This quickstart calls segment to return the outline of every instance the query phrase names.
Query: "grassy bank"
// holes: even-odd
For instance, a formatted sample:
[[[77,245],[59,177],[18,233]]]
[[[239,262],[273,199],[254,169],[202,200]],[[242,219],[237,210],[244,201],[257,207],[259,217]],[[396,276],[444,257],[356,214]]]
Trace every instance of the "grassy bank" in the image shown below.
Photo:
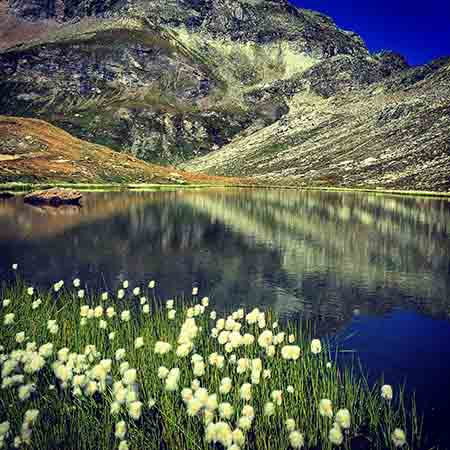
[[[234,187],[248,187],[239,185],[233,186],[224,185],[198,184],[116,184],[99,184],[77,183],[39,183],[35,184],[27,183],[6,183],[4,184],[0,184],[0,192],[4,191],[13,192],[27,192],[35,190],[42,190],[56,187],[61,188],[75,189],[81,191],[122,191],[131,190],[135,191],[154,190],[186,189]]]
[[[450,192],[410,190],[393,190],[381,188],[357,188],[335,187],[318,187],[312,186],[306,187],[284,186],[268,186],[260,184],[251,185],[251,184],[242,185],[238,184],[223,185],[217,184],[203,184],[199,183],[193,184],[158,184],[142,183],[104,184],[78,183],[0,183],[0,192],[28,192],[34,190],[49,189],[55,187],[76,189],[82,191],[117,191],[132,190],[136,191],[155,190],[186,189],[217,188],[236,188],[259,189],[284,189],[304,191],[318,191],[339,192],[362,193],[373,193],[385,195],[425,197],[446,198],[450,198]]]
[[[408,402],[401,390],[394,387],[392,400],[388,387],[369,386],[354,368],[340,369],[325,342],[314,340],[314,326],[298,323],[278,324],[270,312],[240,310],[221,318],[208,305],[208,299],[193,294],[190,298],[171,301],[158,301],[154,284],[125,288],[113,293],[95,294],[82,287],[56,285],[50,292],[39,292],[17,279],[17,283],[1,286],[2,389],[0,393],[0,434],[7,449],[15,442],[24,448],[129,449],[169,449],[186,450],[215,448],[273,450],[293,448],[323,449],[340,448],[392,449],[398,446],[411,449],[424,449],[421,437],[421,425],[412,402]]]

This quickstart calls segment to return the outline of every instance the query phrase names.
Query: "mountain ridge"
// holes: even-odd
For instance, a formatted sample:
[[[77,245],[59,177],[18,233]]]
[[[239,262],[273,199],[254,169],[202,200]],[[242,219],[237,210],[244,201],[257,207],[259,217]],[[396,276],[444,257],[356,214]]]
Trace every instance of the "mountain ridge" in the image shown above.
[[[247,136],[257,133],[264,134],[294,117],[291,99],[303,96],[306,103],[314,95],[320,100],[345,98],[353,102],[352,95],[359,92],[368,94],[367,103],[381,99],[368,88],[374,86],[403,95],[403,88],[415,89],[418,81],[426,78],[445,61],[411,68],[402,55],[389,51],[371,54],[362,39],[355,33],[339,29],[332,19],[320,13],[295,7],[284,0],[191,0],[187,1],[95,0],[74,1],[10,0],[2,18],[28,33],[30,38],[23,42],[10,31],[0,36],[0,114],[42,118],[82,139],[127,152],[147,161],[193,168],[200,167],[229,176],[228,163],[222,167],[204,164],[211,152],[211,159],[222,148],[226,151]],[[445,81],[437,81],[437,90],[447,93]],[[372,155],[368,147],[366,159]]]

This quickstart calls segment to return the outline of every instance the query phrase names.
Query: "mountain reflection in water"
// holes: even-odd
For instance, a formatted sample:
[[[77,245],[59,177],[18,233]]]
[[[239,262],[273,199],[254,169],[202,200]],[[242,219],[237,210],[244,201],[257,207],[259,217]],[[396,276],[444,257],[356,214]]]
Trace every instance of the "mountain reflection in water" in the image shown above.
[[[281,313],[294,313],[328,320],[334,324],[349,320],[355,312],[363,314],[383,314],[395,307],[410,308],[435,316],[448,317],[450,296],[449,264],[450,248],[450,209],[448,201],[425,198],[406,198],[377,195],[269,190],[227,190],[198,190],[200,191],[96,193],[85,194],[83,207],[44,208],[26,205],[18,198],[0,203],[0,261],[3,278],[12,262],[18,262],[30,281],[44,286],[60,279],[83,278],[92,288],[104,283],[112,289],[124,278],[139,282],[156,278],[162,294],[169,297],[181,292],[189,292],[193,284],[199,285],[202,292],[210,296],[218,309],[240,306],[271,306]]]

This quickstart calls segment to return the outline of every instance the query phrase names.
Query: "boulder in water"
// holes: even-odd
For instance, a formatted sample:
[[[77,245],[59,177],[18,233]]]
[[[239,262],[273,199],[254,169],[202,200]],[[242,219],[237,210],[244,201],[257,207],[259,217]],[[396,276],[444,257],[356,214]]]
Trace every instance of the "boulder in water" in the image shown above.
[[[57,206],[66,204],[79,205],[82,197],[82,195],[80,192],[69,189],[56,188],[52,188],[47,190],[37,191],[27,194],[24,198],[25,203],[38,204],[48,204],[53,206]]]

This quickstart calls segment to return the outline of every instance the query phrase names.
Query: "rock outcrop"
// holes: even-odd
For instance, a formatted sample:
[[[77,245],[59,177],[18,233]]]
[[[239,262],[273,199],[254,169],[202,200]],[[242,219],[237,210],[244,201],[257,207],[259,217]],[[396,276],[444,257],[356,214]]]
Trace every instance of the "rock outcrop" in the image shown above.
[[[79,205],[82,198],[82,194],[80,192],[69,189],[56,188],[52,188],[47,190],[35,191],[24,196],[24,202],[34,204],[48,204],[52,206],[67,205]]]

